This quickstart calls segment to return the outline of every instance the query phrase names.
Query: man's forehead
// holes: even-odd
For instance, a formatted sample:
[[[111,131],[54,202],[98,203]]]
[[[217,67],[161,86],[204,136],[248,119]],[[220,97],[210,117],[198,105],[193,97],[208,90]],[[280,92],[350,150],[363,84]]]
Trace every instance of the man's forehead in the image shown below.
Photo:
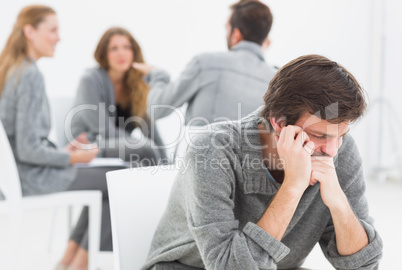
[[[316,135],[330,137],[341,137],[347,134],[350,130],[350,128],[348,128],[348,126],[342,128],[340,127],[337,129],[324,131],[316,129],[310,128],[312,129],[304,129],[304,130],[306,133],[310,133]]]
[[[340,132],[342,136],[349,131],[350,122],[346,121],[338,124],[335,124],[311,114],[305,113],[295,124],[299,126],[305,131],[322,135],[337,136]]]

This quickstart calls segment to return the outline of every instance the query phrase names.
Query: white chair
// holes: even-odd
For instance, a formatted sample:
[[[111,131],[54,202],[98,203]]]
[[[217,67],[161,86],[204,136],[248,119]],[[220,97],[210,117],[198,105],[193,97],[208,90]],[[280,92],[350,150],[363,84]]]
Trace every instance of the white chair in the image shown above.
[[[65,133],[65,123],[66,117],[71,109],[73,108],[74,101],[74,97],[53,97],[48,100],[50,100],[50,104],[52,120],[53,125],[54,129],[53,128],[51,132],[54,136],[56,140],[56,144],[60,147],[64,147],[68,142]]]
[[[5,200],[0,200],[0,213],[6,213],[10,215],[11,237],[9,263],[3,261],[2,264],[8,266],[4,269],[16,269],[20,241],[22,218],[22,213],[26,210],[67,206],[89,206],[89,269],[92,270],[96,269],[97,263],[97,256],[99,251],[100,241],[101,212],[102,202],[102,195],[100,191],[70,191],[62,192],[46,195],[23,197],[21,190],[21,185],[13,153],[1,121],[0,122],[0,170],[1,174],[0,181],[0,189],[5,196]]]
[[[145,262],[150,248],[152,238],[161,217],[166,207],[171,188],[178,171],[172,166],[156,166],[143,168],[127,169],[109,172],[106,174],[109,196],[109,200],[111,213],[114,265],[114,270],[123,270],[140,269]]]

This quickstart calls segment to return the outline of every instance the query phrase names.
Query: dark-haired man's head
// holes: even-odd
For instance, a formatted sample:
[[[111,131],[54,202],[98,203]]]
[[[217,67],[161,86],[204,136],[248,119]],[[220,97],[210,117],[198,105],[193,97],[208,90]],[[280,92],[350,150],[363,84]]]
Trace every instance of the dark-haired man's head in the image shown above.
[[[269,43],[267,38],[271,28],[273,20],[272,14],[269,8],[264,4],[256,0],[243,0],[231,6],[232,12],[226,25],[227,31],[227,40],[228,48],[230,49],[238,43],[243,40],[254,42],[262,46],[263,46],[264,42]]]
[[[320,155],[335,155],[342,142],[342,137],[349,129],[348,125],[361,117],[366,109],[366,104],[364,92],[354,76],[339,64],[325,57],[318,55],[306,55],[293,60],[281,68],[271,81],[264,97],[265,105],[261,113],[262,117],[269,122],[278,134],[284,126],[291,125],[301,126],[316,146],[315,152]]]

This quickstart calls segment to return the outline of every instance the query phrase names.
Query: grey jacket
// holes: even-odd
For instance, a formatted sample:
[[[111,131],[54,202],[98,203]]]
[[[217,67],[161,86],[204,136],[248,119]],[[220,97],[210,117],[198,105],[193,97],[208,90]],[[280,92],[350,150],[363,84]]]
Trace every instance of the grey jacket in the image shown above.
[[[105,139],[114,139],[125,136],[129,136],[125,130],[116,127],[115,123],[116,119],[116,107],[114,92],[114,88],[106,70],[100,67],[92,68],[87,70],[81,79],[77,90],[74,107],[74,112],[71,124],[72,137],[76,137],[83,132],[87,132],[87,135],[90,140],[94,140],[99,133]],[[165,71],[156,69],[151,71],[144,79],[149,85],[151,89],[160,88],[169,83],[170,77]],[[148,119],[144,119],[143,132],[146,136],[154,141],[155,145],[159,146],[164,145],[153,122]],[[85,109],[82,105],[86,105]]]
[[[158,105],[167,105],[177,108],[188,102],[185,120],[185,125],[204,125],[210,123],[229,119],[232,120],[237,120],[249,114],[257,107],[264,104],[262,98],[268,87],[270,81],[276,72],[275,69],[267,65],[264,59],[261,47],[257,43],[246,41],[242,41],[234,47],[228,52],[202,54],[193,58],[179,77],[174,83],[169,84],[167,88],[153,89],[150,93],[148,99],[148,106],[149,114],[156,119],[166,116],[173,111],[171,107],[165,108],[158,108]]]
[[[0,117],[3,124],[12,148],[16,162],[21,182],[23,195],[35,195],[48,193],[65,190],[69,187],[75,176],[75,171],[69,164],[70,155],[62,149],[57,149],[53,143],[48,140],[51,125],[50,118],[50,111],[45,89],[43,76],[37,67],[35,62],[26,60],[22,64],[15,72],[13,72],[5,84],[2,95],[0,99]]]
[[[261,119],[258,111],[233,124],[219,123],[212,125],[212,133],[199,135],[195,143],[200,149],[188,148],[186,159],[174,184],[167,207],[154,236],[148,260],[143,269],[151,269],[156,263],[174,261],[193,267],[222,270],[292,269],[300,266],[318,241],[327,260],[337,269],[373,269],[377,265],[382,254],[382,241],[372,224],[365,195],[365,184],[363,175],[361,158],[351,136],[345,136],[343,144],[339,150],[335,164],[340,184],[348,199],[352,208],[366,231],[369,239],[369,244],[358,252],[349,256],[340,256],[337,251],[335,234],[330,212],[321,199],[319,184],[308,187],[302,197],[282,240],[278,241],[256,224],[263,214],[280,187],[278,183],[269,180],[262,159],[261,146],[257,126]]]

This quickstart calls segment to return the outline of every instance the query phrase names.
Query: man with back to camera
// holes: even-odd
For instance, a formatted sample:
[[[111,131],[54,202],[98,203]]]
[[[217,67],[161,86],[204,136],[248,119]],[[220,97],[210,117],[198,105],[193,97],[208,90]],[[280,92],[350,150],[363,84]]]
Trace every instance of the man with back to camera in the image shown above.
[[[150,92],[148,98],[148,107],[149,115],[155,120],[166,116],[173,112],[174,108],[177,108],[188,102],[185,118],[185,125],[197,126],[204,125],[217,121],[230,119],[235,120],[245,116],[253,111],[256,105],[262,105],[261,98],[265,92],[269,82],[276,72],[274,68],[267,65],[264,59],[263,52],[269,45],[268,34],[271,28],[273,18],[269,8],[261,2],[253,0],[247,0],[234,4],[231,8],[232,12],[226,26],[227,30],[227,40],[229,51],[222,53],[206,53],[194,57],[175,82]],[[135,64],[135,68],[144,69],[147,65]]]
[[[299,267],[318,241],[326,258],[337,269],[377,269],[382,253],[382,240],[374,228],[368,211],[361,158],[352,137],[347,134],[351,124],[361,117],[366,107],[364,92],[354,77],[339,64],[319,55],[308,55],[297,58],[281,68],[272,80],[264,97],[265,105],[239,121],[211,124],[210,132],[196,135],[195,144],[188,147],[186,155],[186,167],[182,167],[173,187],[167,208],[156,230],[147,262],[142,269],[214,269],[219,270],[290,269]]]

